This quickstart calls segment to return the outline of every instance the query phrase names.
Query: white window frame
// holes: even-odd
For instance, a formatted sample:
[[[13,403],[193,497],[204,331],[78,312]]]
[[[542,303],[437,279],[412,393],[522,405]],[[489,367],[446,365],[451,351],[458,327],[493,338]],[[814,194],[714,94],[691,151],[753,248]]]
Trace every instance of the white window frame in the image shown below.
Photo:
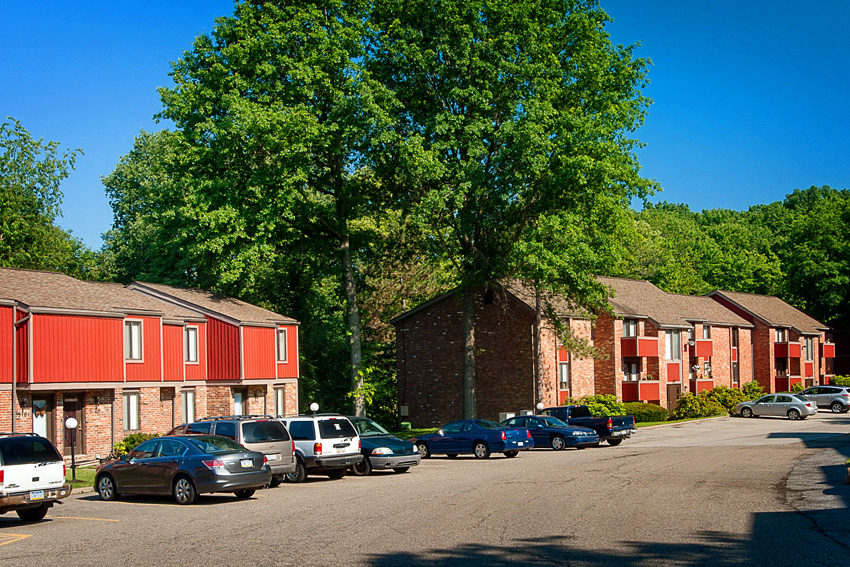
[[[195,421],[195,389],[183,389],[181,392],[181,407],[183,423],[190,423]]]
[[[776,332],[776,340],[775,342],[779,343],[783,343],[788,342],[787,331],[786,329],[776,329],[775,334]]]
[[[123,401],[123,425],[124,431],[135,431],[140,430],[140,392],[136,390],[131,391],[125,391],[122,393]]]
[[[804,358],[806,362],[814,362],[814,337],[808,337],[804,337],[804,348],[805,354]]]
[[[623,362],[624,382],[635,382],[639,381],[641,368],[640,367],[640,363],[636,362]]]
[[[559,379],[558,385],[560,390],[571,390],[570,361],[561,361],[558,363]]]
[[[638,336],[638,330],[639,328],[637,320],[633,319],[624,319],[623,326],[623,337],[634,337]]]
[[[126,362],[130,362],[137,363],[144,362],[144,321],[140,319],[124,319],[124,357]],[[134,336],[133,328],[138,330]]]
[[[703,337],[701,338],[706,339],[711,339],[711,326],[707,325],[704,325],[702,331]]]
[[[274,388],[274,415],[277,417],[281,417],[285,416],[285,386],[278,386]]]
[[[681,333],[677,330],[668,330],[665,334],[666,359],[672,361],[681,361],[682,359]]]
[[[278,327],[276,335],[276,358],[277,362],[282,363],[288,362],[288,329],[284,327]]]
[[[184,362],[191,364],[199,364],[199,327],[192,325],[185,327],[184,336]]]
[[[247,390],[241,389],[234,389],[232,392],[233,415],[246,415],[247,411],[248,395]]]

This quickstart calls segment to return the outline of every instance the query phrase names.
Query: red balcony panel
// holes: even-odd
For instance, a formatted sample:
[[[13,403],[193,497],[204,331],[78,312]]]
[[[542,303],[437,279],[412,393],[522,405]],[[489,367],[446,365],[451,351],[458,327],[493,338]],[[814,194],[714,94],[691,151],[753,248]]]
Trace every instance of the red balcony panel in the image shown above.
[[[714,383],[713,379],[697,379],[696,382],[696,388],[693,392],[697,393],[710,390],[714,387]]]
[[[712,339],[695,339],[694,352],[695,357],[707,358],[713,356],[713,343]]]
[[[806,362],[805,365],[805,376],[806,378],[810,378],[814,376],[814,363],[812,362]]]
[[[736,347],[732,347],[731,358],[732,362],[737,362],[738,360],[738,348]]]
[[[559,347],[558,350],[558,362],[568,362],[569,360],[569,354],[567,350],[563,347]]]
[[[835,343],[823,343],[821,346],[821,354],[823,358],[835,358]]]
[[[658,341],[657,337],[622,337],[621,342],[621,357],[658,357]]]
[[[803,382],[803,378],[799,376],[792,376],[788,378],[789,382],[789,386],[788,389],[790,391],[791,387],[792,387],[797,384],[801,384],[801,386]]]
[[[775,391],[779,392],[790,391],[789,377],[785,376],[777,376],[775,379]]]
[[[639,387],[640,401],[650,401],[654,402],[660,400],[659,391],[660,393],[659,381],[643,381],[638,383]]]
[[[667,382],[681,382],[681,364],[678,362],[668,362],[666,366],[667,366]]]
[[[639,383],[636,381],[632,381],[628,382],[623,382],[623,402],[636,401],[640,401],[639,390]]]
[[[776,358],[784,358],[788,357],[793,358],[798,358],[802,356],[802,344],[797,342],[787,342],[781,343],[777,342],[774,346]]]
[[[568,400],[570,396],[568,390],[563,390],[559,392],[559,405],[564,405],[567,400]]]

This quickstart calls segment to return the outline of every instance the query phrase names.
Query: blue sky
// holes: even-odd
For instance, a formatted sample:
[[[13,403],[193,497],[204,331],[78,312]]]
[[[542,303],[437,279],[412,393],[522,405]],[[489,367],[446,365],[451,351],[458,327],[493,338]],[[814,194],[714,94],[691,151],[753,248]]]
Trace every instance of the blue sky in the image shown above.
[[[850,0],[820,0],[808,3],[783,0],[720,0],[708,3],[675,0],[600,0],[615,21],[607,26],[615,43],[643,43],[636,53],[653,61],[647,95],[654,99],[647,121],[635,136],[647,145],[638,152],[644,176],[656,179],[665,190],[653,199],[688,204],[695,210],[718,208],[745,209],[752,205],[780,200],[796,188],[825,185],[850,189],[850,50],[847,46],[847,32],[850,28]],[[140,130],[155,130],[168,126],[152,120],[161,107],[156,87],[170,86],[170,61],[176,60],[197,35],[211,31],[215,16],[232,14],[232,0],[120,1],[78,3],[0,0],[4,28],[0,38],[0,117],[13,116],[35,137],[58,141],[62,147],[83,149],[75,170],[63,184],[63,217],[57,221],[92,248],[101,247],[101,235],[111,227],[112,215],[100,179],[111,172]]]

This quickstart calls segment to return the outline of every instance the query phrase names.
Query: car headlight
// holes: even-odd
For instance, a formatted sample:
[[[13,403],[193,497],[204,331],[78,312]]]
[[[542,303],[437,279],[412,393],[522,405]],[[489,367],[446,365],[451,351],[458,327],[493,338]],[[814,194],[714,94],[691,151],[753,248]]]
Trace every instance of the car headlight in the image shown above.
[[[386,447],[381,447],[374,449],[372,452],[373,455],[385,455],[392,454],[392,450],[390,448]]]

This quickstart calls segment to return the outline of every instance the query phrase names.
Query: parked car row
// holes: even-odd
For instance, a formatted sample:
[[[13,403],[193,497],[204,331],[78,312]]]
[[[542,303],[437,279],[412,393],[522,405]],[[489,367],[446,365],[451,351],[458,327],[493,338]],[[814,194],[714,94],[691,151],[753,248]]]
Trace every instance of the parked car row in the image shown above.
[[[777,416],[786,417],[792,420],[803,419],[816,414],[819,409],[827,409],[835,413],[844,413],[850,409],[850,387],[842,386],[816,386],[803,390],[799,394],[791,393],[781,393],[765,395],[755,400],[740,403],[735,406],[734,413],[745,417]]]

